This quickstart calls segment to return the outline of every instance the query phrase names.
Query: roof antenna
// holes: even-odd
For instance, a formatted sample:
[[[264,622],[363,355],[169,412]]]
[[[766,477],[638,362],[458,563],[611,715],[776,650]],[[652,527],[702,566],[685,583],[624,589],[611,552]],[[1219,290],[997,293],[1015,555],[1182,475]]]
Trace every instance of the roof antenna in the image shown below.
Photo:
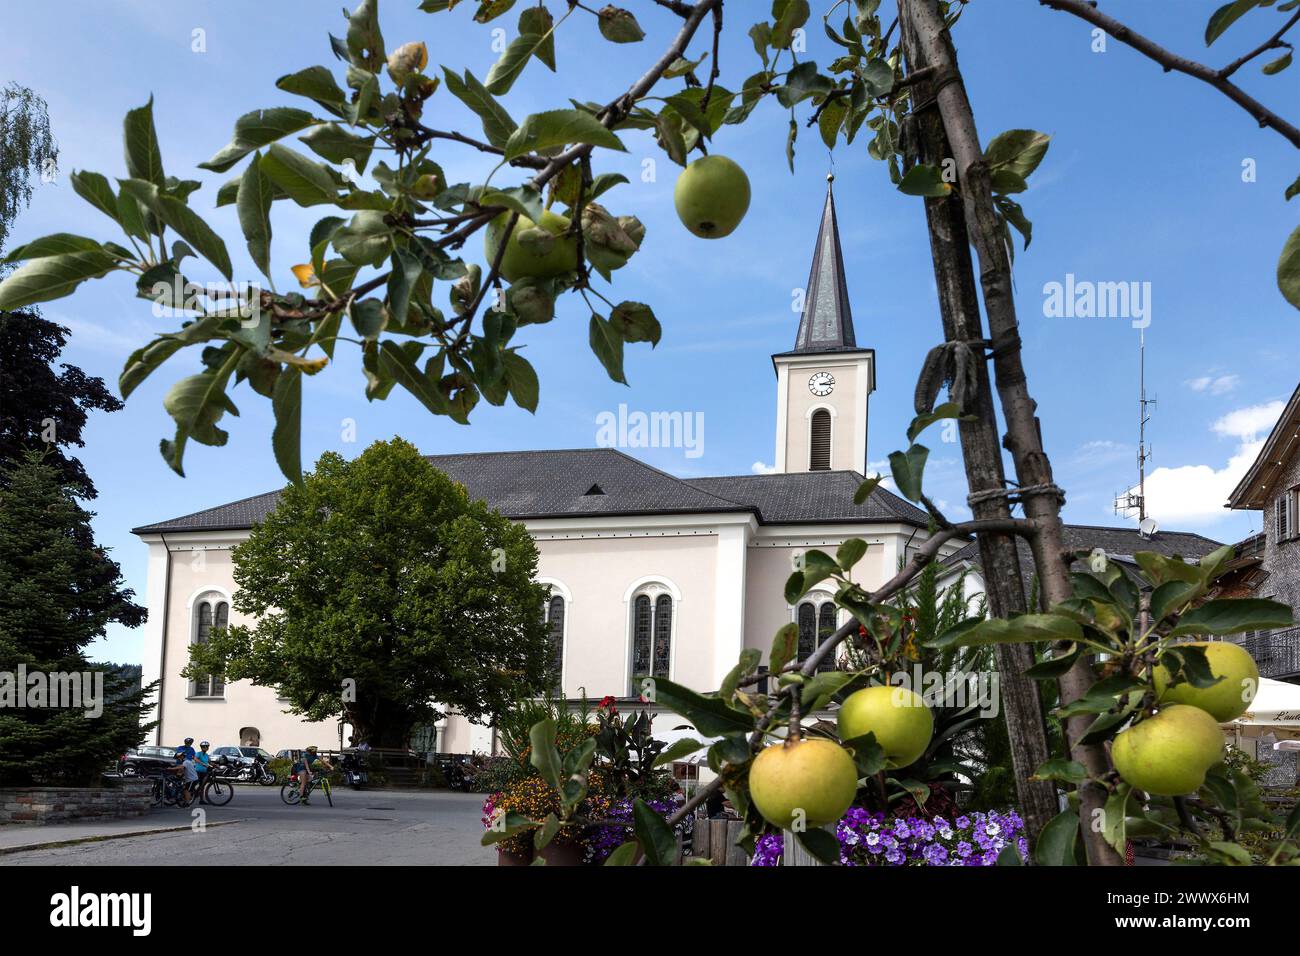
[[[1139,479],[1136,493],[1131,489],[1115,497],[1115,512],[1125,517],[1130,517],[1136,512],[1139,519],[1139,532],[1144,537],[1152,538],[1158,529],[1156,522],[1147,516],[1145,488],[1145,472],[1147,462],[1153,455],[1145,440],[1145,427],[1151,418],[1149,408],[1156,406],[1156,398],[1148,399],[1145,390],[1145,350],[1144,329],[1139,329],[1139,442],[1137,457]]]

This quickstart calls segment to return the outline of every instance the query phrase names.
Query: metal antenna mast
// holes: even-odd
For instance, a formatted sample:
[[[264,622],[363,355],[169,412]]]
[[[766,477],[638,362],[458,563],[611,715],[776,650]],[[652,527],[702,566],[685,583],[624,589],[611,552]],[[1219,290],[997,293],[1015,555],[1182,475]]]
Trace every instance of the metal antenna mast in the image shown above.
[[[1150,409],[1156,405],[1156,399],[1147,399],[1145,387],[1145,344],[1144,329],[1139,329],[1139,444],[1137,452],[1137,461],[1139,477],[1136,493],[1130,490],[1115,497],[1115,512],[1129,518],[1136,511],[1140,524],[1146,521],[1145,467],[1152,454],[1145,440],[1145,427],[1151,418]]]

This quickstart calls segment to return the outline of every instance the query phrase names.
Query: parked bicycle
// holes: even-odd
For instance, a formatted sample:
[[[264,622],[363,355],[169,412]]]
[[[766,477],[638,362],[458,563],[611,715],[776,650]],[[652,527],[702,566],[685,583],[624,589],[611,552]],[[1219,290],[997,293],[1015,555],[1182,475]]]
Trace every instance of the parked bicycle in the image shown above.
[[[227,805],[233,797],[235,787],[228,781],[217,778],[208,773],[195,790],[187,787],[182,779],[172,774],[163,774],[154,777],[152,800],[152,807],[166,806],[189,807],[196,799],[205,804],[219,806]]]
[[[326,797],[328,803],[332,808],[332,789],[327,773],[315,773],[306,785],[306,795],[309,799],[314,790],[320,789]],[[289,805],[297,805],[303,796],[299,791],[299,779],[297,774],[291,774],[286,783],[282,785],[280,795],[283,802]]]

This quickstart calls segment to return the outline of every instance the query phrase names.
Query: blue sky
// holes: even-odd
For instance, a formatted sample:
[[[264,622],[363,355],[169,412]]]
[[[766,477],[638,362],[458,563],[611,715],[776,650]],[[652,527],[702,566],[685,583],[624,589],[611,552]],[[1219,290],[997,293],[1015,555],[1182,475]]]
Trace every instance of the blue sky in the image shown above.
[[[1258,514],[1223,511],[1223,500],[1296,385],[1297,315],[1276,290],[1273,271],[1282,243],[1300,220],[1300,199],[1285,205],[1281,193],[1300,171],[1296,152],[1205,85],[1161,70],[1114,41],[1095,53],[1088,25],[1025,0],[975,0],[957,29],[959,51],[982,137],[1025,126],[1053,134],[1052,146],[1022,201],[1035,226],[1033,245],[1016,256],[1016,280],[1026,366],[1059,482],[1068,491],[1068,521],[1118,525],[1110,499],[1135,480],[1137,333],[1126,319],[1044,316],[1044,286],[1073,274],[1077,280],[1151,283],[1147,390],[1160,400],[1149,433],[1155,452],[1148,489],[1151,511],[1165,526],[1232,541],[1259,527]],[[626,402],[632,410],[700,412],[705,417],[703,455],[688,458],[684,449],[637,449],[639,457],[680,476],[745,473],[773,461],[775,393],[769,354],[791,348],[797,322],[791,295],[805,283],[831,158],[815,132],[801,128],[793,177],[782,155],[788,115],[771,102],[742,127],[724,127],[712,147],[746,167],[755,197],[742,227],[724,241],[696,240],[676,220],[670,195],[677,171],[644,134],[627,134],[627,154],[600,154],[596,170],[623,171],[632,181],[605,196],[614,214],[637,214],[647,226],[646,242],[608,296],[652,303],[665,329],[659,348],[628,347],[628,389],[609,381],[587,346],[587,314],[579,298],[565,298],[556,321],[521,334],[542,381],[539,411],[479,406],[468,428],[432,417],[397,389],[386,403],[366,403],[359,359],[344,348],[333,366],[305,383],[304,461],[330,449],[354,456],[371,441],[401,434],[428,453],[592,446],[599,414]],[[228,141],[234,119],[252,108],[306,103],[274,89],[276,77],[318,63],[343,72],[329,51],[325,32],[344,33],[338,2],[51,2],[9,11],[0,44],[4,75],[44,95],[61,149],[61,176],[39,188],[10,236],[13,244],[58,230],[117,240],[110,223],[74,195],[65,176],[77,168],[122,177],[121,118],[153,94],[166,169],[206,183],[190,202],[225,237],[239,276],[255,277],[231,207],[214,211],[215,187],[228,177],[194,169]],[[130,528],[265,491],[283,483],[270,452],[270,403],[240,387],[227,447],[188,446],[186,479],[169,471],[156,447],[173,430],[160,402],[170,382],[195,370],[198,358],[182,352],[133,394],[125,411],[91,419],[82,458],[100,490],[94,527],[139,595],[145,593],[145,551]],[[921,201],[897,193],[861,141],[835,150],[836,194],[858,342],[878,351],[878,390],[872,398],[869,457],[877,463],[904,442],[916,372],[940,330]],[[574,98],[606,101],[630,84],[666,44],[677,19],[644,2],[632,4],[649,36],[638,45],[614,46],[600,39],[593,18],[579,10],[558,33],[558,75],[532,62],[505,102],[516,119]],[[118,275],[44,307],[44,315],[73,329],[65,358],[114,385],[128,352],[178,321],[158,318]],[[385,1],[380,12],[389,49],[409,40],[427,40],[431,62],[484,75],[497,56],[490,28],[514,32],[515,14],[480,27],[468,1],[451,14],[421,14],[415,0]],[[1206,53],[1201,31],[1216,2],[1143,2],[1129,0],[1108,9],[1175,50],[1221,64],[1254,45],[1277,18],[1273,10],[1251,14]],[[307,260],[305,233],[323,212],[277,203],[272,261],[281,287],[289,286],[288,266]],[[766,4],[731,2],[721,84],[736,89],[759,65],[745,32]],[[929,474],[936,496],[964,515],[959,452],[935,433]],[[1300,66],[1274,78],[1244,69],[1241,83],[1284,112],[1300,101]],[[490,167],[475,151],[454,146],[435,154],[452,181],[479,180]],[[426,123],[477,130],[477,121],[444,90],[431,101]],[[143,632],[116,629],[96,655],[139,662]],[[816,3],[806,56],[825,64],[836,54],[817,22],[827,3]],[[641,181],[646,158],[657,163],[654,182]],[[1255,182],[1242,181],[1246,160],[1254,161]],[[356,442],[344,441],[348,419],[356,421]]]

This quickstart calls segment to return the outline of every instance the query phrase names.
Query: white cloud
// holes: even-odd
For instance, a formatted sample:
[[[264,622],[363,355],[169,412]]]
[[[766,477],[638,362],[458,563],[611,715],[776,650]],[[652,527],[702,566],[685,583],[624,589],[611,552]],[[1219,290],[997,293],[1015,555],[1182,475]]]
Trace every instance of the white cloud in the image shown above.
[[[1220,395],[1232,391],[1240,383],[1240,377],[1235,374],[1225,374],[1220,376],[1207,375],[1188,380],[1185,384],[1195,392],[1207,392],[1213,395]]]
[[[1250,406],[1232,411],[1215,421],[1211,427],[1216,434],[1227,437],[1234,437],[1244,442],[1252,441],[1262,434],[1267,434],[1280,416],[1285,404],[1279,400],[1263,404]]]
[[[755,461],[751,466],[751,473],[759,475],[776,474],[776,466],[766,464],[761,461]]]
[[[1211,430],[1220,436],[1238,439],[1238,447],[1221,469],[1204,463],[1157,469],[1146,477],[1147,512],[1167,526],[1181,522],[1211,522],[1227,517],[1226,500],[1259,454],[1266,434],[1281,414],[1285,403],[1277,401],[1233,410],[1212,423]]]

